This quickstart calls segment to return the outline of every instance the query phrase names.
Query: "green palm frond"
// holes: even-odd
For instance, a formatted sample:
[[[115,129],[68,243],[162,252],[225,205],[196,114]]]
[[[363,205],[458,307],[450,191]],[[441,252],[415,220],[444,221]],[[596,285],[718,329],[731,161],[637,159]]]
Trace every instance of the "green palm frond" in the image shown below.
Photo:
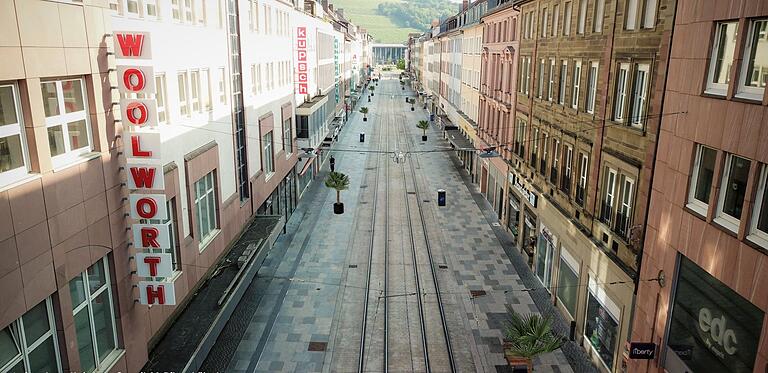
[[[370,110],[366,107],[362,107],[358,110],[363,114],[367,114],[369,111]]]
[[[552,318],[531,313],[522,315],[516,312],[509,306],[506,306],[509,312],[509,319],[507,322],[505,333],[507,339],[510,343],[508,349],[512,354],[521,357],[531,359],[538,355],[556,350],[562,346],[564,342],[564,338],[554,333],[552,329]]]
[[[417,123],[417,127],[420,129],[424,130],[429,129],[430,124],[429,123],[429,122],[425,120],[421,120]]]
[[[336,191],[340,191],[348,189],[350,182],[348,176],[342,173],[338,172],[330,172],[325,182],[325,186],[329,188],[335,189]]]

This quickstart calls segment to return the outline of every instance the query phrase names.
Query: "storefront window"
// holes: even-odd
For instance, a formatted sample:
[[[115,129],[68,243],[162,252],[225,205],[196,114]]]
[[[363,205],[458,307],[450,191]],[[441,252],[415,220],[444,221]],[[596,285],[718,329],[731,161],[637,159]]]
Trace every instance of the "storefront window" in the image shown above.
[[[609,369],[613,366],[616,341],[618,330],[618,323],[616,319],[610,312],[597,298],[590,288],[588,296],[585,336],[602,361]]]
[[[681,256],[677,285],[672,311],[665,368],[670,372],[753,372],[757,349],[763,326],[764,312],[688,259]]]
[[[576,315],[577,296],[579,287],[578,286],[578,271],[566,261],[565,257],[561,256],[560,261],[557,290],[557,297],[572,317]]]
[[[546,227],[542,225],[540,234],[538,238],[538,241],[536,257],[536,274],[539,279],[544,285],[545,287],[549,288],[551,282],[552,262],[553,253],[555,248],[556,239],[549,231]]]
[[[507,225],[510,231],[513,236],[515,244],[518,244],[520,215],[520,202],[518,198],[513,194],[509,192],[509,202],[510,206]]]

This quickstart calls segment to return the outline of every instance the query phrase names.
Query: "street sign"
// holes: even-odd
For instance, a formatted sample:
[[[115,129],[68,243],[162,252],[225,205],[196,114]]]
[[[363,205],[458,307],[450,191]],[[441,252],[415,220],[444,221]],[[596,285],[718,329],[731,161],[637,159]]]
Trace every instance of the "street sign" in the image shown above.
[[[630,348],[629,355],[630,359],[642,359],[647,360],[655,358],[656,344],[654,343],[630,342]]]

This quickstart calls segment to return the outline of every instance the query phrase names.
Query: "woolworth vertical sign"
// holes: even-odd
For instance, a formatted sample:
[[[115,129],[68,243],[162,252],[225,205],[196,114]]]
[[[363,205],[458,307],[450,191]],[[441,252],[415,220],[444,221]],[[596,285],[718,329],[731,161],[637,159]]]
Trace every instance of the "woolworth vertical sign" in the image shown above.
[[[157,127],[157,107],[155,99],[140,99],[136,97],[151,97],[156,91],[153,68],[146,63],[151,57],[150,33],[130,31],[115,31],[114,36],[119,90],[124,98],[120,100],[120,116],[124,130],[123,137],[127,187],[131,190],[128,199],[130,207],[130,217],[134,222],[132,226],[132,246],[136,251],[133,256],[135,260],[137,276],[145,280],[138,282],[140,303],[146,305],[176,305],[174,284],[166,280],[173,275],[172,255],[164,252],[171,248],[170,227],[166,224],[152,224],[148,221],[163,221],[169,219],[164,189],[165,188],[161,154],[161,137]]]

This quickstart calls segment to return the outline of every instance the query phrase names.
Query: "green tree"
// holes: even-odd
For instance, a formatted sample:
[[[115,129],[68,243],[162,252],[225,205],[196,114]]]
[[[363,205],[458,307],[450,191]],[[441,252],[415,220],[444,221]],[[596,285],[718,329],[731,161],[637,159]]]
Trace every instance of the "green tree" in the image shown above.
[[[344,190],[348,189],[350,182],[348,176],[342,173],[338,172],[330,172],[325,182],[325,186],[332,189],[336,189],[337,199],[337,203],[341,203],[340,198],[340,192]]]
[[[523,315],[517,313],[507,304],[509,315],[505,332],[508,343],[505,352],[517,357],[531,359],[541,354],[554,351],[561,347],[565,342],[564,338],[555,334],[552,329],[552,318],[531,313]]]
[[[426,136],[426,132],[428,128],[429,130],[430,125],[428,121],[424,120],[422,120],[418,122],[417,125],[418,128],[423,130],[423,135]]]
[[[405,70],[405,60],[403,59],[399,59],[396,64],[397,68],[401,70]]]

